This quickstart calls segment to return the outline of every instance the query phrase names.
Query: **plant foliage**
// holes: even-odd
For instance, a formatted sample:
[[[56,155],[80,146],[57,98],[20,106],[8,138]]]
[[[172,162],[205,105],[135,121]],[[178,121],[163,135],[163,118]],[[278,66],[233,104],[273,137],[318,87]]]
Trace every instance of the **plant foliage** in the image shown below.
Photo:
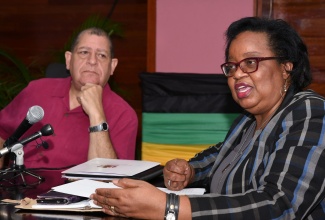
[[[32,75],[30,74],[29,69],[22,61],[7,51],[0,49],[0,76],[1,74],[0,81],[0,110],[4,107],[24,88],[30,81],[34,79]]]

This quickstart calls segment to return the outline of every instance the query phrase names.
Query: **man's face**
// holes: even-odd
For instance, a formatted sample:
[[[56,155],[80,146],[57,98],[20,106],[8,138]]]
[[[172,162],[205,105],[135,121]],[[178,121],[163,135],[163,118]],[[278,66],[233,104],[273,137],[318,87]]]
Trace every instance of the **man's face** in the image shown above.
[[[103,86],[108,82],[108,80],[113,73],[117,64],[117,59],[112,59],[110,52],[110,43],[106,37],[102,36],[92,35],[86,32],[80,36],[79,41],[74,50],[70,52],[67,51],[65,55],[67,69],[69,69],[71,74],[72,80],[72,86],[79,91],[81,87],[87,83],[97,84]]]

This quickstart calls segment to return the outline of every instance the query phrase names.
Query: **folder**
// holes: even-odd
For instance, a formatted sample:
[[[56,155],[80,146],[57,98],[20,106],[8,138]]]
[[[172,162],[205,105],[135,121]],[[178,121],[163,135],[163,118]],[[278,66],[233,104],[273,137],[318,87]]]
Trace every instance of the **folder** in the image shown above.
[[[130,178],[142,180],[149,180],[162,174],[163,168],[158,162],[135,160],[112,159],[102,158],[96,158],[77,165],[62,172],[62,176],[66,178],[73,179],[89,179],[106,180],[110,180],[120,178]]]

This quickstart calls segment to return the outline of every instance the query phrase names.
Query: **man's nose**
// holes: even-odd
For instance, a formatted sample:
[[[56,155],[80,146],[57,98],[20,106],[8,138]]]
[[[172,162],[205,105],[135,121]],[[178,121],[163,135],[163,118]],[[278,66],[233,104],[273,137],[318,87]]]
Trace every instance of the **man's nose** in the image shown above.
[[[90,55],[88,57],[88,62],[91,64],[96,64],[97,62],[97,58],[96,53],[90,53]]]

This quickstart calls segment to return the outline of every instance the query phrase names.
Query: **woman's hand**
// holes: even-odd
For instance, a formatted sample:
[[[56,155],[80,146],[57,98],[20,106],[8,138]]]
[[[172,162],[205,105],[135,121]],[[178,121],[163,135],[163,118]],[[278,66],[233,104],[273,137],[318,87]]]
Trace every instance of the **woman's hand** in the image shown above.
[[[166,194],[152,185],[144,181],[129,179],[123,178],[125,179],[113,180],[113,183],[122,188],[102,188],[96,189],[95,194],[92,194],[90,198],[93,199],[95,204],[101,206],[104,212],[110,215],[117,216],[129,217],[141,219],[162,219],[164,218],[166,203]]]
[[[194,177],[194,170],[186,160],[182,159],[174,159],[172,160],[167,162],[165,166],[163,171],[164,177],[164,182],[166,187],[171,190],[181,190],[187,186],[188,184],[192,182],[192,178]]]

